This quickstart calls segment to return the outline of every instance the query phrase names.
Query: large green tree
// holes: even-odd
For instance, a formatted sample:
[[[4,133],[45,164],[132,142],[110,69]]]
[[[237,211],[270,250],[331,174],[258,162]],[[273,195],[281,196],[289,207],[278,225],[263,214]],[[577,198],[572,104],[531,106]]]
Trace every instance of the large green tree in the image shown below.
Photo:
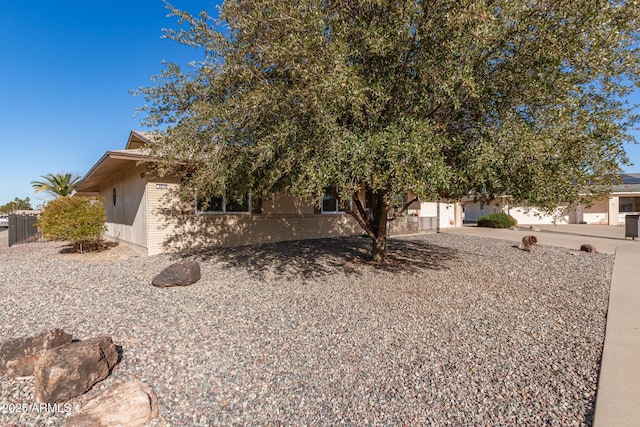
[[[508,193],[516,201],[550,210],[562,202],[577,203],[587,188],[611,183],[627,159],[623,147],[634,119],[625,97],[639,83],[638,38],[640,7],[638,1],[575,0],[441,1],[312,0],[301,2],[274,0],[226,0],[216,21],[203,12],[199,17],[171,8],[180,26],[166,33],[169,38],[202,50],[204,56],[187,69],[171,63],[156,77],[156,85],[138,90],[147,100],[145,124],[167,129],[151,148],[162,172],[174,171],[186,162],[192,166],[184,190],[242,195],[248,191],[263,196],[282,190],[317,200],[327,187],[335,188],[345,208],[373,240],[372,260],[381,262],[387,254],[386,230],[398,194],[409,190],[422,200],[453,199],[470,194],[482,197]]]
[[[36,194],[43,191],[55,196],[56,197],[62,197],[71,195],[79,183],[80,177],[74,175],[70,173],[64,173],[52,174],[50,173],[43,176],[42,175],[43,181],[32,181],[31,184]]]

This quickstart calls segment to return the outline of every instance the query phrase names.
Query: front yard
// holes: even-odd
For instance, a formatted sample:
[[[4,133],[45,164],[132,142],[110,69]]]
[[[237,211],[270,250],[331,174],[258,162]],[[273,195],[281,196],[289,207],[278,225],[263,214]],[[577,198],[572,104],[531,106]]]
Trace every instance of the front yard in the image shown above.
[[[578,253],[565,249],[542,246],[529,253],[512,248],[508,241],[442,234],[391,240],[393,261],[385,267],[373,267],[364,260],[371,247],[368,238],[330,239],[215,250],[208,254],[192,254],[202,265],[202,281],[185,288],[153,288],[151,278],[175,259],[167,255],[142,257],[122,248],[90,257],[60,253],[61,244],[43,243],[0,248],[0,340],[29,335],[58,327],[80,339],[108,333],[124,355],[108,379],[74,402],[76,406],[117,380],[141,379],[157,391],[161,414],[151,425],[486,425],[590,425],[596,389],[613,255]],[[33,379],[0,379],[0,404],[33,403]],[[60,413],[0,414],[0,423],[59,423],[68,414]]]

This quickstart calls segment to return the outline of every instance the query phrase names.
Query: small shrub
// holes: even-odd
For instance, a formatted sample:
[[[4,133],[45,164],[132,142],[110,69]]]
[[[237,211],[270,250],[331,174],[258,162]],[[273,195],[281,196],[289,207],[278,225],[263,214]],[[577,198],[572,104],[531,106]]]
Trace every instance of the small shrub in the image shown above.
[[[105,230],[106,215],[103,207],[104,199],[100,197],[60,197],[47,204],[42,213],[37,225],[41,228],[42,234],[48,240],[67,241],[72,242],[78,252],[102,248],[102,235]]]
[[[478,218],[478,227],[499,228],[510,228],[516,225],[517,221],[509,215],[504,213],[496,213],[485,216]]]

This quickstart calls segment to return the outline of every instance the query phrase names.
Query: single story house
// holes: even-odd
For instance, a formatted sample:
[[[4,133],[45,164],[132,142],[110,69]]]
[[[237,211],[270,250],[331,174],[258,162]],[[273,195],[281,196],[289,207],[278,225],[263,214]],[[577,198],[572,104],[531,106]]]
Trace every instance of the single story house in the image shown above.
[[[570,215],[566,208],[560,207],[552,214],[546,214],[535,208],[526,208],[522,206],[513,205],[508,197],[498,197],[488,203],[470,200],[463,202],[464,218],[464,222],[476,222],[480,217],[496,213],[507,213],[517,220],[518,224],[566,224],[570,222]]]
[[[591,206],[578,206],[575,212],[575,223],[584,222],[588,224],[597,224],[620,225],[625,224],[625,216],[628,214],[640,214],[640,173],[625,173],[620,175],[621,183],[613,186],[610,193],[606,198],[599,200],[595,200]]]
[[[606,197],[593,200],[590,205],[579,205],[575,208],[571,209],[565,206],[559,206],[555,213],[551,215],[543,213],[534,208],[527,209],[523,207],[510,204],[508,197],[499,197],[488,203],[470,200],[463,203],[464,215],[464,222],[475,222],[479,217],[490,214],[502,212],[510,214],[521,224],[577,224],[581,223],[592,224],[617,225],[624,224],[626,214],[640,214],[640,174],[636,173],[621,174],[621,184],[612,186],[610,193]]]
[[[78,195],[98,195],[105,198],[105,208],[107,220],[105,236],[126,244],[143,253],[149,255],[180,250],[195,250],[213,246],[232,246],[363,234],[362,230],[353,218],[340,210],[335,200],[326,195],[318,206],[288,195],[275,194],[273,198],[256,203],[249,198],[242,204],[215,198],[211,199],[206,203],[197,202],[186,204],[173,197],[171,191],[179,185],[180,177],[158,177],[140,147],[152,143],[149,133],[131,131],[125,149],[106,152],[81,180],[76,190]],[[435,228],[438,221],[428,216],[437,204],[433,203],[415,203],[402,220],[392,222],[390,229],[392,234],[401,234]],[[459,205],[442,203],[440,207],[440,227],[460,226],[462,222],[462,210]]]

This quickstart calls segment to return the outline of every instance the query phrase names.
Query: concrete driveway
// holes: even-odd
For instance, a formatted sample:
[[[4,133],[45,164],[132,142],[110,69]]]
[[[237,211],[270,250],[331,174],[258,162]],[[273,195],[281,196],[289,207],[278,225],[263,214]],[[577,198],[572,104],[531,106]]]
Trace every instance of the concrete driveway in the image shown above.
[[[589,225],[569,224],[567,225],[533,225],[531,230],[526,226],[519,226],[517,230],[507,229],[495,229],[479,227],[473,225],[456,228],[449,228],[441,229],[442,232],[447,233],[471,235],[506,240],[520,243],[525,235],[534,235],[538,238],[538,245],[546,245],[562,247],[570,249],[579,250],[582,244],[593,244],[600,253],[615,254],[617,246],[634,242],[640,245],[640,240],[633,241],[629,238],[624,238],[625,230],[624,226]]]

